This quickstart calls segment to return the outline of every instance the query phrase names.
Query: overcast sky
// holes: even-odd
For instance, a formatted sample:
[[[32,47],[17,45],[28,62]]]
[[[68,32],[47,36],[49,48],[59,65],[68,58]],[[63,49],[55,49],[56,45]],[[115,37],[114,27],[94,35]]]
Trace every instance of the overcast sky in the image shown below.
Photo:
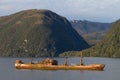
[[[101,22],[112,22],[118,20],[120,17],[120,0],[0,0],[0,16],[10,15],[11,14],[22,10],[33,9],[48,9],[52,11],[57,13],[58,14],[63,16],[70,20],[76,19],[79,20],[87,20]]]

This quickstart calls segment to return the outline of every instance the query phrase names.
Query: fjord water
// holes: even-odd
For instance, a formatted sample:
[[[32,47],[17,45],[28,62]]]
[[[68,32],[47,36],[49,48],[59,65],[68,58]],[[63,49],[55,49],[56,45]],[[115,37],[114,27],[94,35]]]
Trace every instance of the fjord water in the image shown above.
[[[120,80],[120,59],[114,58],[96,58],[90,57],[87,57],[83,58],[84,62],[83,60],[84,64],[100,63],[105,64],[106,64],[104,71],[95,71],[79,70],[58,70],[54,71],[50,70],[49,71],[45,70],[19,70],[15,69],[14,65],[15,61],[15,60],[19,59],[24,61],[27,62],[31,59],[27,58],[0,58],[0,80]],[[78,57],[68,58],[68,63],[73,65],[74,64],[79,64],[79,59]],[[59,61],[59,65],[60,64],[64,63],[64,58],[53,58],[56,59]],[[34,60],[41,60],[44,58],[34,58]]]

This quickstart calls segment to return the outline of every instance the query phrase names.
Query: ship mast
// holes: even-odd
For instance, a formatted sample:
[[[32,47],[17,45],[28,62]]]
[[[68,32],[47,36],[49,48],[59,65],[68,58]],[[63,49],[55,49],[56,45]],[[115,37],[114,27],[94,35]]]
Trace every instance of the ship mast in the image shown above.
[[[83,59],[82,61],[83,57],[83,53],[81,51],[80,56],[80,65],[83,65]]]
[[[68,65],[67,61],[67,57],[65,57],[64,65],[67,66]]]

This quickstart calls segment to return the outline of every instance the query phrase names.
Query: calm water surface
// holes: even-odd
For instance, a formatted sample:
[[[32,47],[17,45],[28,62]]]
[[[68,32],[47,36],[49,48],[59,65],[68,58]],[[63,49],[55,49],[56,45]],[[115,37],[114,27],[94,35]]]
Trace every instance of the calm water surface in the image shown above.
[[[104,70],[105,71],[93,71],[71,70],[58,70],[54,71],[38,70],[19,70],[15,69],[14,64],[16,59],[19,59],[25,61],[23,62],[27,62],[31,59],[27,58],[26,59],[24,58],[0,58],[0,80],[120,80],[120,59],[110,58],[89,58],[87,57],[82,60],[84,60],[84,64],[101,63],[106,64],[106,66]],[[74,58],[69,58],[68,60],[69,64],[79,64],[79,58],[77,57],[72,57]],[[61,64],[64,62],[64,58],[54,58],[56,59],[60,62],[58,63]],[[41,60],[44,58],[36,58],[33,60]]]

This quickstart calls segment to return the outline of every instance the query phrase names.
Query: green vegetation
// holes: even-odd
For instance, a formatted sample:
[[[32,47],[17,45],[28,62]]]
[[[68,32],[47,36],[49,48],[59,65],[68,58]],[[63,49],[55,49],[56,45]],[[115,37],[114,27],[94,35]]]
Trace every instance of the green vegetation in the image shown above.
[[[82,51],[84,54],[84,56],[101,57],[109,57],[120,58],[120,20],[116,21],[112,26],[112,27],[109,32],[108,32],[103,40],[94,46],[88,49]],[[72,56],[70,55],[74,56],[72,55],[76,56],[79,56],[80,54],[80,52],[76,52],[70,53],[72,52],[67,52],[60,55],[61,56],[65,56],[65,55],[69,56],[67,55]]]
[[[52,57],[53,56],[57,56],[61,53],[65,51],[82,50],[88,48],[89,46],[79,34],[73,29],[71,25],[66,18],[62,17],[51,11],[47,10],[29,10],[25,11],[22,11],[8,16],[0,17],[0,56],[3,57],[25,57],[33,57],[48,56]],[[26,44],[25,42],[26,40]]]

